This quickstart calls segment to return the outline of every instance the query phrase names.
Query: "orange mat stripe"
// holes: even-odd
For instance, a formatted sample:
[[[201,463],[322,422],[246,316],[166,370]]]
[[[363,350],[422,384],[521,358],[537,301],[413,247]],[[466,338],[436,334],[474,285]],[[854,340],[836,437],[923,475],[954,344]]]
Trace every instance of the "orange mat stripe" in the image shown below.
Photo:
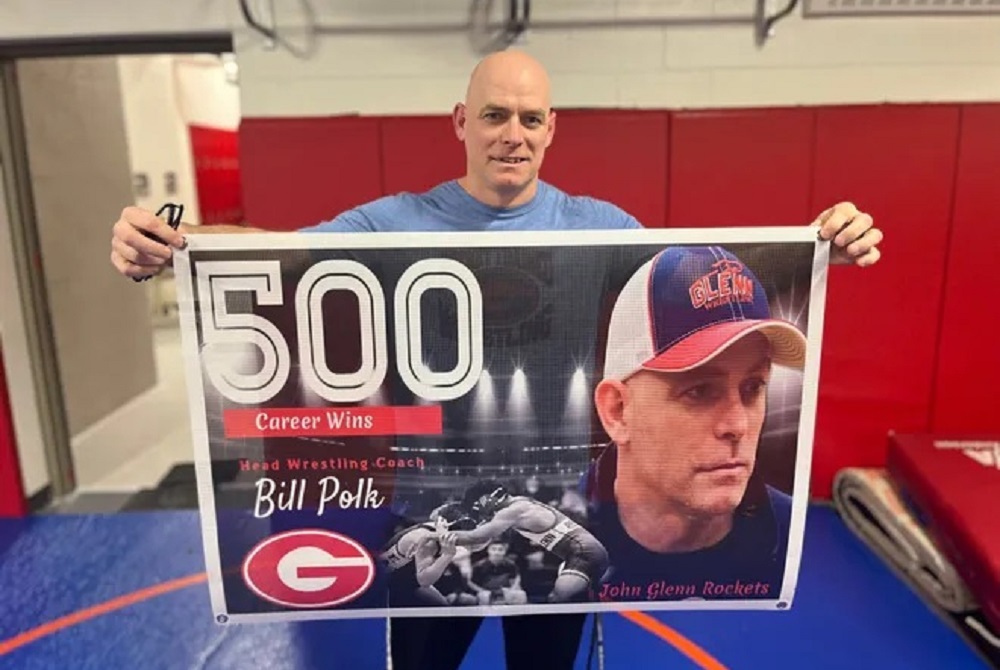
[[[152,598],[196,584],[207,581],[207,573],[199,573],[159,584],[132,592],[47,622],[35,628],[0,642],[0,657],[32,642],[83,622]]]
[[[28,644],[81,623],[129,606],[206,581],[207,573],[199,573],[135,591],[47,622],[37,627],[0,642],[0,657],[8,654]],[[692,641],[653,617],[641,612],[625,611],[618,613],[624,618],[674,647],[704,670],[727,670],[725,666]]]
[[[642,612],[630,611],[624,611],[618,613],[627,620],[637,625],[666,642],[690,659],[699,667],[705,670],[728,670],[725,666],[702,648],[678,632],[651,616]]]

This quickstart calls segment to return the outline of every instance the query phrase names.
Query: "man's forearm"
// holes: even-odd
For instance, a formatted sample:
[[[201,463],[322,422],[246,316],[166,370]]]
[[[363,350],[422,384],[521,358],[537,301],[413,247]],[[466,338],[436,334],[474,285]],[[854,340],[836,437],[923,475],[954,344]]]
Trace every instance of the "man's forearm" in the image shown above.
[[[485,525],[470,531],[454,531],[455,543],[460,546],[466,546],[479,544],[488,540],[492,539],[493,535],[490,528],[486,528]]]

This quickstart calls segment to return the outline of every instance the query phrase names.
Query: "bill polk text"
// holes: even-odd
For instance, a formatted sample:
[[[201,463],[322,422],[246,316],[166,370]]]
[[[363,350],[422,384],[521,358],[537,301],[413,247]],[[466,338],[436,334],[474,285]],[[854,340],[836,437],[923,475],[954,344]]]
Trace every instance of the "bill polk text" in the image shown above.
[[[340,481],[336,476],[325,476],[313,485],[319,485],[319,497],[317,505],[317,516],[321,516],[330,504],[334,505],[342,509],[368,509],[379,508],[384,504],[385,500],[374,487],[372,477],[361,478],[354,489],[343,488]],[[294,479],[278,481],[264,476],[255,485],[257,490],[254,511],[255,518],[269,517],[275,510],[288,511],[304,510],[308,484],[306,479]]]

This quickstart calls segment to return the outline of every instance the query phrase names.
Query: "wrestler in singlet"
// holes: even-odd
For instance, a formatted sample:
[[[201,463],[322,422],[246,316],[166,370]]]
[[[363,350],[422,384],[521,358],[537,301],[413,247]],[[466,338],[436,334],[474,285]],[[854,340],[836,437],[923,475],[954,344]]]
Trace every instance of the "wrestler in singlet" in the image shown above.
[[[440,523],[445,527],[466,528],[474,525],[460,506],[451,504],[440,507],[431,514],[431,520],[401,529],[388,540],[380,556],[389,572],[389,604],[396,607],[438,605],[448,605],[447,600],[432,583],[421,585],[418,573],[418,559],[421,555],[435,562],[442,557],[442,549],[438,534]],[[455,552],[446,560],[450,562]],[[442,569],[433,582],[441,576]]]
[[[608,564],[606,551],[602,544],[586,529],[563,513],[547,504],[527,497],[511,496],[505,506],[528,506],[520,515],[521,523],[512,527],[513,530],[534,544],[539,546],[555,555],[564,561],[559,574],[575,573],[587,580],[588,586],[598,584]]]
[[[417,575],[417,552],[424,543],[432,543],[435,558],[439,555],[440,547],[437,541],[434,526],[429,523],[421,523],[401,530],[388,540],[386,548],[381,554],[381,558],[390,572],[389,581],[389,603],[391,607],[425,606],[431,604],[448,605],[446,601],[433,585],[423,586],[419,583]]]

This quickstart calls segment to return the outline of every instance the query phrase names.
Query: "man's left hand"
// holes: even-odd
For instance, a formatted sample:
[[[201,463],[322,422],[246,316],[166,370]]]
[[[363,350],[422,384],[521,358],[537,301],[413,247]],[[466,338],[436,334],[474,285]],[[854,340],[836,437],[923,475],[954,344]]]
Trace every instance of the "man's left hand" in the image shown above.
[[[883,234],[875,225],[871,216],[859,210],[852,202],[841,202],[821,213],[811,224],[818,227],[820,239],[831,240],[831,263],[840,264],[852,264],[862,267],[872,266],[880,259],[881,253],[877,245],[883,240]]]

